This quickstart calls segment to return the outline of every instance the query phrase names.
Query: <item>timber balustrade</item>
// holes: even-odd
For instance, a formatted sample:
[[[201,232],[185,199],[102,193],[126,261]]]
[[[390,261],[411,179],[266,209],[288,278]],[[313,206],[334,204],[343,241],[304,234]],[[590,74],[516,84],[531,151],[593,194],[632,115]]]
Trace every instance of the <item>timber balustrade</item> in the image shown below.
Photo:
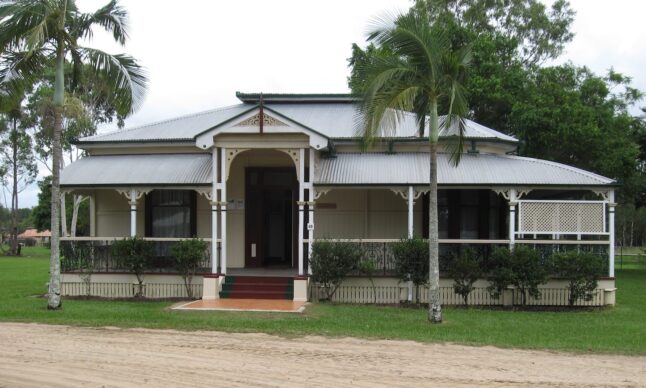
[[[61,239],[61,266],[63,272],[80,272],[87,271],[103,273],[127,272],[124,268],[120,268],[116,260],[112,255],[111,244],[116,240],[123,239],[118,237],[66,237]],[[581,240],[569,239],[553,239],[548,236],[521,236],[514,243],[529,245],[540,251],[546,256],[556,252],[574,250],[590,252],[607,257],[608,253],[608,241],[589,237]],[[337,239],[342,241],[360,244],[363,260],[373,260],[376,265],[376,275],[385,276],[393,276],[395,272],[395,260],[392,250],[393,245],[400,239]],[[440,266],[453,255],[457,255],[467,248],[475,250],[482,259],[486,269],[491,254],[495,248],[509,246],[510,241],[503,239],[496,240],[470,239],[440,239]],[[179,238],[143,238],[154,243],[155,256],[152,267],[147,272],[171,273],[175,272],[173,261],[170,251],[172,244],[185,239]],[[197,272],[211,273],[211,239],[203,238],[209,245],[204,253],[204,258]],[[220,239],[216,240],[218,255],[220,251]],[[355,273],[354,275],[360,276],[363,274]],[[309,240],[304,240],[305,245]]]
[[[573,250],[593,253],[604,257],[608,257],[608,241],[590,237],[581,240],[577,239],[551,239],[552,236],[536,236],[541,239],[533,239],[529,236],[521,236],[528,238],[514,241],[518,244],[528,245],[535,249],[540,251],[543,257],[549,256],[556,252],[563,252]],[[444,267],[446,262],[466,249],[472,249],[482,258],[484,268],[489,269],[489,265],[491,253],[498,247],[508,247],[511,240],[501,239],[439,239],[440,269]],[[375,275],[386,276],[395,276],[395,260],[392,249],[393,245],[402,240],[396,239],[320,239],[331,241],[341,241],[359,244],[362,252],[362,260],[373,260],[377,266]],[[364,275],[357,272],[352,275],[359,276]]]
[[[124,239],[117,237],[63,237],[61,241],[61,272],[80,272],[111,273],[128,272],[125,268],[121,267],[116,259],[112,254],[111,246],[114,241]],[[180,238],[143,238],[143,240],[150,241],[153,245],[154,256],[151,267],[146,272],[172,273],[176,272],[174,265],[174,259],[171,254],[171,248],[173,244],[186,239]],[[199,266],[197,273],[206,273],[211,272],[211,238],[204,238],[203,240],[209,244],[204,253],[204,257]],[[218,253],[220,248],[219,239],[216,242]]]

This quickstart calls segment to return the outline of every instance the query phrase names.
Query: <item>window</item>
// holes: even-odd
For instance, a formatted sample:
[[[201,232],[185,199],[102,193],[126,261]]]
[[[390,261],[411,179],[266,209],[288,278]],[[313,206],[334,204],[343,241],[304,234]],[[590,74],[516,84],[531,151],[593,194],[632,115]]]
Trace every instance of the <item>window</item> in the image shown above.
[[[460,238],[465,239],[478,239],[479,205],[478,190],[463,190],[460,194]]]
[[[447,191],[443,190],[438,190],[438,220],[439,234],[439,238],[444,239],[449,238],[449,206],[448,202]]]
[[[194,191],[188,190],[154,190],[146,197],[146,207],[147,211],[146,220],[146,235],[150,237],[164,237],[189,238],[196,235],[196,221],[195,206],[196,196]]]

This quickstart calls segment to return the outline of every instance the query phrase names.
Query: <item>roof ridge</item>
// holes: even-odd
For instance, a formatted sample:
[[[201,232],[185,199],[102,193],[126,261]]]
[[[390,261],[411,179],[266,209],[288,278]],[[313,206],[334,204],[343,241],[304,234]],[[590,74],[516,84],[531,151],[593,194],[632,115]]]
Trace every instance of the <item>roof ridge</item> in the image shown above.
[[[226,110],[243,105],[239,103],[217,108],[196,112],[175,117],[150,123],[129,128],[119,129],[105,133],[81,138],[85,141],[90,139],[93,140],[105,136],[112,135],[118,133],[124,133],[149,127],[153,126],[172,122],[187,118],[194,117]]]

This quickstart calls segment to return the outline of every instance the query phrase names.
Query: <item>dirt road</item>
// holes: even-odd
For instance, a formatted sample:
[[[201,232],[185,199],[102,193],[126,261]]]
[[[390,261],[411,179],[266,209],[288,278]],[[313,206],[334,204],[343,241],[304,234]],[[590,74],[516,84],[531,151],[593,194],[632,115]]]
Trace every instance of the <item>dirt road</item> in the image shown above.
[[[454,345],[424,344],[406,341],[378,341],[343,338],[308,337],[288,339],[262,334],[234,334],[218,332],[182,332],[166,330],[91,328],[29,324],[0,323],[0,386],[16,387],[29,386],[178,386],[332,386],[336,387],[355,386],[460,386],[489,385],[512,386],[646,386],[646,357],[635,357],[604,355],[576,355],[564,353],[500,349],[492,347],[470,347]]]

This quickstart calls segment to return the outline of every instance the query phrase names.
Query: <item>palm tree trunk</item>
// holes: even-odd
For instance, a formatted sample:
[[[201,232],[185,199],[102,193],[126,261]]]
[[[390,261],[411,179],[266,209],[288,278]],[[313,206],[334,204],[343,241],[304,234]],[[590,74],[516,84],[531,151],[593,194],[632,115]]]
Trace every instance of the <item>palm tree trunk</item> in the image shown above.
[[[439,244],[438,240],[439,236],[438,217],[437,184],[437,150],[439,134],[439,123],[437,111],[437,100],[431,101],[431,113],[429,134],[430,150],[430,180],[429,203],[429,307],[428,318],[431,323],[442,323],[442,316],[439,288]]]
[[[53,130],[52,153],[51,225],[50,277],[48,299],[48,309],[58,309],[62,307],[61,298],[60,253],[59,255],[60,233],[60,162],[62,154],[61,143],[62,117],[62,111],[64,103],[64,57],[63,42],[59,41],[57,49],[57,57],[55,78],[54,103],[54,121]]]

